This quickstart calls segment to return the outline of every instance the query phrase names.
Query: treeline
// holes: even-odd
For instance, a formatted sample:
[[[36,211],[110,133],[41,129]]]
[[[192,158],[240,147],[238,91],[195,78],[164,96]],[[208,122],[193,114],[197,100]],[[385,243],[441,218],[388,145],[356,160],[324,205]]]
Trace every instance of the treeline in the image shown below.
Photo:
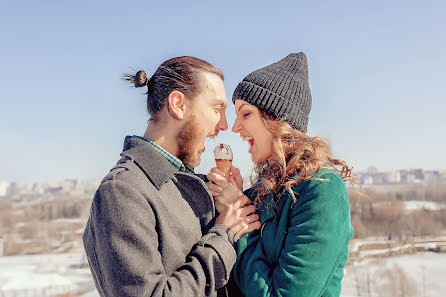
[[[401,186],[395,187],[389,187],[388,193],[396,198],[396,199],[404,201],[418,200],[425,201],[441,202],[446,203],[446,181],[440,181],[434,181],[428,184],[422,183],[406,184]]]
[[[425,201],[432,201],[444,206],[446,202],[446,181],[424,185],[409,185],[405,187],[397,187],[390,192],[377,191],[371,188],[361,190],[361,195],[353,189],[349,189],[352,223],[355,230],[354,238],[362,238],[373,236],[383,236],[389,239],[404,240],[419,236],[438,235],[446,229],[446,207],[437,210],[421,209],[410,211],[405,208],[405,203],[410,200],[419,200],[421,196]],[[63,251],[67,251],[73,248],[82,248],[81,236],[89,214],[91,199],[75,199],[69,196],[65,196],[54,200],[35,203],[0,205],[0,237],[3,237],[3,255],[11,255]]]
[[[446,184],[443,180],[443,183],[437,182],[423,187],[411,185],[406,188],[401,188],[397,191],[383,193],[370,188],[362,190],[360,196],[354,189],[350,189],[349,193],[351,209],[352,223],[355,230],[354,238],[362,238],[372,236],[384,236],[390,239],[403,240],[410,239],[417,236],[433,236],[441,234],[446,228]],[[408,209],[404,206],[407,201],[419,199],[420,195],[425,198],[424,201],[431,201],[437,203],[438,209],[421,208],[413,210]]]
[[[60,251],[68,251],[73,248],[78,247],[81,243],[80,239],[88,216],[91,203],[91,199],[83,199],[81,200],[75,199],[64,198],[55,200],[29,204],[9,204],[0,206],[0,233],[3,240],[3,255],[33,254]]]

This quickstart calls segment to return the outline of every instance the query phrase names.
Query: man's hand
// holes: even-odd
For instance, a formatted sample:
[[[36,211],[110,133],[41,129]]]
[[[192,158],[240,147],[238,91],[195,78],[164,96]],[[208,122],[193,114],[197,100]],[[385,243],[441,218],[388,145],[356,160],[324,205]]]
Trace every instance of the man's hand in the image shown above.
[[[212,171],[206,175],[209,181],[206,185],[214,198],[215,205],[218,213],[220,213],[227,207],[241,196],[243,195],[242,189],[243,187],[243,180],[240,175],[240,171],[236,167],[231,167],[231,172],[232,174],[229,182],[226,180],[224,172],[215,167],[210,170]]]
[[[254,205],[251,205],[251,200],[243,194],[235,201],[227,206],[219,215],[216,219],[216,224],[222,224],[228,227],[241,238],[242,237],[254,230],[260,229],[261,225],[259,219],[259,215],[255,213],[256,209]]]

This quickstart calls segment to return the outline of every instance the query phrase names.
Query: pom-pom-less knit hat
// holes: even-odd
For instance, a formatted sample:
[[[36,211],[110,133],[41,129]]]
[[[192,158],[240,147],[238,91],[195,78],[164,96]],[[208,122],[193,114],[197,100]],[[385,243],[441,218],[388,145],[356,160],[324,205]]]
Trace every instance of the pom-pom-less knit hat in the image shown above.
[[[243,100],[263,110],[272,115],[279,120],[286,122],[299,131],[306,133],[307,129],[309,112],[310,112],[312,100],[308,78],[308,68],[306,56],[303,52],[291,54],[277,62],[254,71],[246,76],[238,85],[233,94],[233,103],[237,99]]]

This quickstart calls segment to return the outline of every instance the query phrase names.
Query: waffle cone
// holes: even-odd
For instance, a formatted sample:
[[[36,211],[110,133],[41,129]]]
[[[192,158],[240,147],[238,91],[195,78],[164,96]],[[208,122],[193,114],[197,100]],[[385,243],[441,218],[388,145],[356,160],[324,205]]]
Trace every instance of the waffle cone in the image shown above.
[[[217,168],[225,172],[225,176],[228,181],[229,181],[230,177],[230,171],[232,164],[232,160],[216,159],[216,164]]]

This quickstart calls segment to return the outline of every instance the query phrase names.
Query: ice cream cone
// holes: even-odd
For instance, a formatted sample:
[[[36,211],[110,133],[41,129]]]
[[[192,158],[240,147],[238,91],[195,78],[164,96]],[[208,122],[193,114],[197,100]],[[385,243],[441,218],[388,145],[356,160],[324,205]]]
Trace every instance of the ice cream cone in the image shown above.
[[[225,176],[228,181],[229,181],[230,177],[230,172],[232,164],[232,160],[219,159],[215,159],[217,168],[225,172]]]
[[[232,165],[233,155],[232,151],[229,145],[223,144],[218,145],[214,150],[214,155],[216,163],[217,168],[225,172],[225,176],[228,181],[229,181],[230,177],[230,170]]]

